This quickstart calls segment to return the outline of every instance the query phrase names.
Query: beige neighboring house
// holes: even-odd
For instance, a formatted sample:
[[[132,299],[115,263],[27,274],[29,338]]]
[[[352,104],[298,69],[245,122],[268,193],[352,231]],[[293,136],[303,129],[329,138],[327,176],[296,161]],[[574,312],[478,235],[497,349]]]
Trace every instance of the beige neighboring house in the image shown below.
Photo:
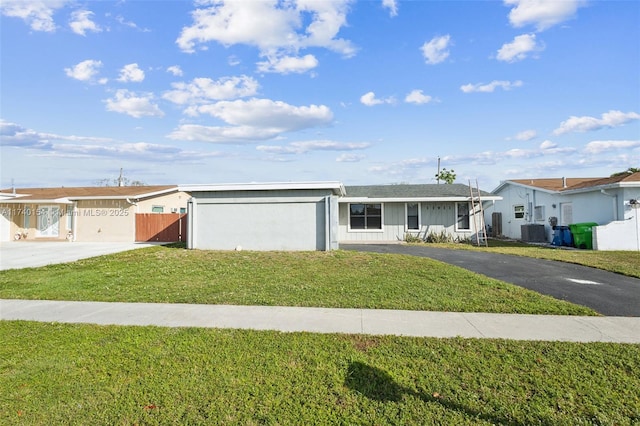
[[[94,187],[26,188],[0,190],[0,241],[31,240],[43,241],[50,240],[61,240],[91,242],[136,242],[136,226],[144,216],[143,213],[170,214],[181,217],[186,211],[189,194],[180,191],[176,185],[160,186]]]

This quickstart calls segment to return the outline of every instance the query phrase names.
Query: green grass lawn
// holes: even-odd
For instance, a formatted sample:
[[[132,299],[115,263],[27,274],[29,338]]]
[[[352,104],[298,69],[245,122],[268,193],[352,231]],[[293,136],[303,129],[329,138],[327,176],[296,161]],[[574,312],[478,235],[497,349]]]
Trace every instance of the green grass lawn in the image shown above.
[[[342,251],[320,252],[246,252],[204,251],[158,246],[52,266],[0,272],[0,298],[106,301],[300,306],[396,309],[471,312],[594,315],[593,310],[565,302],[430,259],[407,256]]]
[[[97,326],[0,321],[0,425],[51,425],[66,424],[93,425],[240,424],[317,424],[372,425],[397,424],[618,425],[631,425],[640,423],[640,345],[505,341],[494,340],[387,337],[176,328]]]

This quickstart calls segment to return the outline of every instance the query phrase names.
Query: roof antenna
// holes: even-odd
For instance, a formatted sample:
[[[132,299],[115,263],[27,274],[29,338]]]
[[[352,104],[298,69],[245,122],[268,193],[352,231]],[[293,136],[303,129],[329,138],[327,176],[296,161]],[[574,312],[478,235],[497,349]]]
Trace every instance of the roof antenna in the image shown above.
[[[440,158],[438,155],[437,162],[437,174],[436,176],[437,180],[437,184],[441,183],[440,182]]]
[[[11,184],[12,190],[13,195],[16,195],[16,190],[14,182],[14,181],[13,177],[11,180]]]
[[[123,175],[122,177],[123,169],[124,168],[120,168],[120,174],[118,178],[118,187],[122,187],[124,186]]]

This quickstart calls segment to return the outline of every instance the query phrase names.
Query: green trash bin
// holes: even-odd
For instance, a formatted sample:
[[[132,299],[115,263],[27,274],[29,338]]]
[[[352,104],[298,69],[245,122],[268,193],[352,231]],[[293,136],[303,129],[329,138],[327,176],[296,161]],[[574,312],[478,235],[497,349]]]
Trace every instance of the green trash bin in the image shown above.
[[[570,230],[573,237],[575,247],[582,249],[593,249],[592,238],[592,229],[594,226],[598,226],[598,224],[593,222],[588,222],[584,223],[578,223],[569,225]]]

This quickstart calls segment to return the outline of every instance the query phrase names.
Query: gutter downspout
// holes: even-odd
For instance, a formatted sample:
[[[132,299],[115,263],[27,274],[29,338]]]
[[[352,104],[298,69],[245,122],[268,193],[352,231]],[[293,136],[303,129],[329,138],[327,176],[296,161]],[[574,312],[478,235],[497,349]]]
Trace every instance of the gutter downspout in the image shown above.
[[[604,195],[611,197],[612,197],[613,207],[613,220],[616,221],[621,220],[618,215],[618,196],[615,194],[611,194],[607,192],[603,188],[599,191]]]

